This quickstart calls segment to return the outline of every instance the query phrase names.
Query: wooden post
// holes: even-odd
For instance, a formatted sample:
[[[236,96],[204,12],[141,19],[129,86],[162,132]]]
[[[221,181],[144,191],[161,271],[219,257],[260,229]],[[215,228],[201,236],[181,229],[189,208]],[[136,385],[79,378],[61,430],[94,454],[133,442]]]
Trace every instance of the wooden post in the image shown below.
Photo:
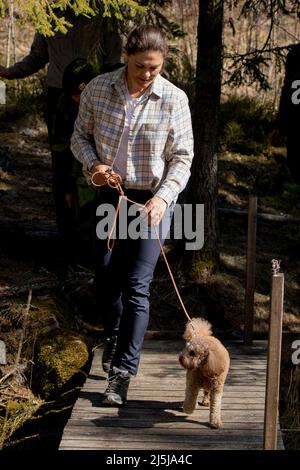
[[[277,450],[277,436],[278,414],[279,395],[280,373],[281,352],[282,332],[283,308],[284,284],[284,274],[278,273],[279,267],[279,262],[273,259],[273,271],[271,293],[271,305],[270,312],[269,333],[266,386],[265,405],[264,430],[264,450]]]
[[[246,278],[245,301],[245,334],[244,343],[248,345],[252,344],[253,338],[254,310],[254,301],[255,279],[256,250],[256,239],[257,217],[257,196],[249,196],[248,215],[247,249],[246,270]]]

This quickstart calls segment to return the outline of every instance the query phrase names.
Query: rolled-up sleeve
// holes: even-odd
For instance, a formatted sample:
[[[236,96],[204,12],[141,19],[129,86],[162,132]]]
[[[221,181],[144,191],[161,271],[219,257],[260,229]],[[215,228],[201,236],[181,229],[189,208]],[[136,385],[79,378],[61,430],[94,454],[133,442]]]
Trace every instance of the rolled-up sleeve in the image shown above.
[[[98,159],[93,135],[94,129],[94,120],[92,88],[92,81],[81,94],[80,105],[78,115],[74,127],[74,131],[71,138],[71,149],[76,159],[83,164],[84,169],[90,170],[93,162]]]
[[[166,163],[167,167],[166,177],[164,179],[156,194],[167,202],[168,206],[173,201],[177,199],[178,195],[185,187],[190,176],[190,170],[194,153],[193,146],[194,148],[191,116],[187,96],[183,93],[180,100],[179,99],[174,107],[170,123],[169,145],[167,145]]]

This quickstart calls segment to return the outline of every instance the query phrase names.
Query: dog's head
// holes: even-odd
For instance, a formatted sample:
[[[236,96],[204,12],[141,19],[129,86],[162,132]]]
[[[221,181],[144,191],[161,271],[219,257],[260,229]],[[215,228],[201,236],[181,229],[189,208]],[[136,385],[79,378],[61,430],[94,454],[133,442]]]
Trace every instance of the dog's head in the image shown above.
[[[179,355],[179,361],[182,366],[186,369],[196,369],[200,367],[206,359],[208,354],[207,348],[203,344],[201,340],[201,336],[209,336],[212,334],[211,329],[211,324],[202,318],[197,318],[193,317],[187,324],[184,332],[183,337],[186,341],[186,345]]]
[[[183,337],[186,341],[186,345],[179,355],[179,362],[185,369],[192,370],[196,369],[201,370],[202,374],[209,376],[217,376],[229,369],[230,360],[228,352],[218,339],[212,336],[211,324],[202,318],[193,318],[190,322],[187,323]]]
[[[199,369],[207,359],[208,355],[208,350],[201,343],[196,340],[192,340],[187,342],[185,348],[180,352],[179,357],[179,361],[183,368],[188,369],[188,370]]]

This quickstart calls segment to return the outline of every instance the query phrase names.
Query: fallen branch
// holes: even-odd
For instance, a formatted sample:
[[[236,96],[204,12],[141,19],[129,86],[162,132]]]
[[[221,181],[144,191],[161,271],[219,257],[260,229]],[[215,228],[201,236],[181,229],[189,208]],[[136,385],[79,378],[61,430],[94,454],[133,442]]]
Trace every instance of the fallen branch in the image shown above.
[[[15,374],[15,372],[17,372],[16,368],[14,367],[11,371],[4,375],[0,380],[0,384],[7,380],[10,376]]]
[[[299,223],[300,219],[286,214],[281,215],[277,214],[263,213],[258,213],[257,216],[258,219],[269,221],[280,222]],[[218,208],[218,212],[222,215],[230,215],[240,217],[247,217],[249,211],[242,209],[222,208]]]
[[[23,345],[27,323],[28,315],[30,309],[32,297],[32,289],[29,289],[27,304],[24,312],[23,327],[21,332],[21,336],[19,344],[19,346],[15,363],[15,367],[16,371],[18,369]]]
[[[23,327],[21,333],[21,338],[20,338],[18,350],[15,362],[14,368],[6,374],[0,379],[0,384],[7,380],[8,378],[18,372],[19,372],[19,366],[21,355],[25,334],[26,327],[28,314],[29,313],[32,297],[32,289],[29,289],[28,299],[27,300],[27,304],[24,313]]]
[[[35,291],[35,292],[46,289],[53,289],[60,286],[62,284],[57,280],[50,280],[45,279],[44,281],[33,283],[31,281],[31,289]],[[0,291],[1,297],[3,298],[22,295],[24,292],[28,291],[28,286],[24,286],[20,287],[13,287],[1,288]]]
[[[0,394],[3,395],[8,396],[6,397],[18,398],[22,399],[29,400],[33,397],[30,396],[27,396],[19,394],[6,392],[2,390],[0,390]]]

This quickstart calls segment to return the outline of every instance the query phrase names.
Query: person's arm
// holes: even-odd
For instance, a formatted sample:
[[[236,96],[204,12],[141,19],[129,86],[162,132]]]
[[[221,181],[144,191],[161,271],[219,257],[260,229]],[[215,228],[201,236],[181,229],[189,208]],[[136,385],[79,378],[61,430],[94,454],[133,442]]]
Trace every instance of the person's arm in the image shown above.
[[[13,65],[9,67],[0,66],[0,76],[7,79],[13,79],[24,78],[29,76],[35,73],[44,67],[49,62],[48,49],[47,44],[45,38],[38,33],[36,33],[33,40],[29,54],[20,61]]]
[[[168,205],[177,198],[178,194],[184,189],[190,176],[190,169],[193,157],[193,135],[191,117],[187,96],[183,93],[181,98],[179,98],[174,106],[174,110],[171,117],[171,130],[169,138],[172,141],[170,146],[167,145],[168,153],[166,156],[167,169],[167,173],[165,178],[155,195],[164,200]]]
[[[79,110],[77,118],[75,122],[74,131],[71,138],[71,149],[75,158],[82,163],[84,173],[88,172],[91,178],[91,182],[93,183],[93,176],[97,173],[97,180],[95,180],[96,185],[99,186],[106,183],[108,176],[109,175],[104,172],[109,169],[109,166],[102,164],[97,154],[93,134],[94,125],[93,108],[93,98],[92,94],[93,90],[93,86],[87,86],[84,90],[81,95]],[[99,171],[103,175],[98,175]]]
[[[282,88],[280,100],[278,113],[276,121],[277,128],[282,132],[280,133],[286,134],[287,128],[289,125],[289,114],[291,110],[292,106],[292,84],[295,74],[295,70],[299,70],[300,50],[299,45],[295,46],[289,52],[286,58],[285,73],[284,83]]]
[[[89,171],[91,171],[94,162],[100,162],[97,155],[93,136],[94,120],[93,111],[92,92],[93,86],[91,82],[83,91],[81,95],[79,110],[74,127],[74,131],[71,137],[71,149],[76,159],[82,163],[83,167]]]
[[[110,169],[108,165],[104,165],[98,157],[93,134],[94,130],[93,101],[93,83],[92,86],[87,86],[81,94],[79,110],[75,123],[73,133],[71,137],[71,150],[74,156],[82,165],[83,173],[89,183],[96,187],[106,184],[109,174],[105,172]]]

